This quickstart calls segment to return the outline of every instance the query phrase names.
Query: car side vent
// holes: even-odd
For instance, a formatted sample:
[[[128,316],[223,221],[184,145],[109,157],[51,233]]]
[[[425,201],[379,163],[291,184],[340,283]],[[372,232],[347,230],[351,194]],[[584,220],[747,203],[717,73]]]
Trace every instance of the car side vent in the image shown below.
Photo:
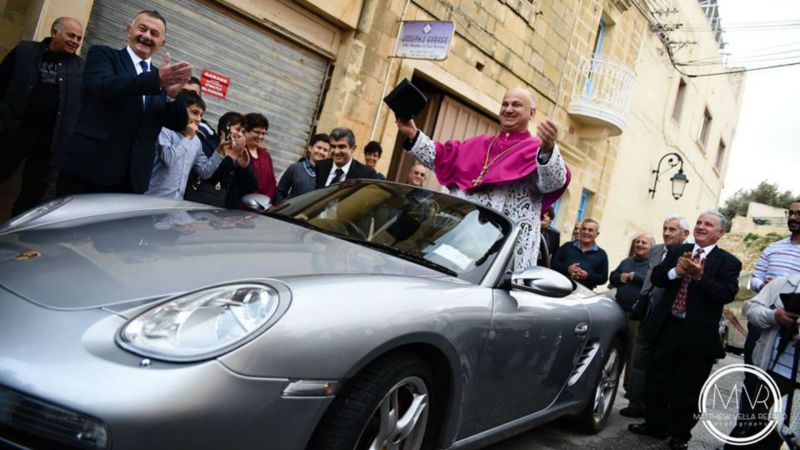
[[[568,380],[568,386],[574,385],[580,378],[589,366],[600,348],[599,342],[588,342],[585,346],[578,358],[578,360]]]
[[[109,434],[105,426],[97,420],[52,404],[0,387],[0,448],[6,448],[1,444],[14,444],[11,448],[83,449],[99,450],[108,448],[110,443]]]

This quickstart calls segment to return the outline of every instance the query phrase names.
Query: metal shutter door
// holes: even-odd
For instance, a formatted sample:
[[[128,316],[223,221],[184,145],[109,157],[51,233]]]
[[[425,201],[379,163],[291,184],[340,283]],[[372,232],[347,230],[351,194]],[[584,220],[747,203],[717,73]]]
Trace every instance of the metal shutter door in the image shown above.
[[[269,136],[265,139],[275,165],[276,178],[288,166],[304,154],[306,145],[316,114],[329,64],[326,59],[264,28],[247,25],[212,8],[191,0],[95,0],[90,18],[82,51],[85,55],[91,45],[101,44],[122,49],[126,44],[126,27],[140,10],[156,10],[167,19],[167,44],[153,59],[157,66],[169,51],[173,60],[186,60],[195,67],[194,73],[197,77],[204,68],[226,75],[232,79],[225,101],[205,95],[208,110],[204,117],[214,126],[221,115],[228,111],[264,113],[270,121]]]

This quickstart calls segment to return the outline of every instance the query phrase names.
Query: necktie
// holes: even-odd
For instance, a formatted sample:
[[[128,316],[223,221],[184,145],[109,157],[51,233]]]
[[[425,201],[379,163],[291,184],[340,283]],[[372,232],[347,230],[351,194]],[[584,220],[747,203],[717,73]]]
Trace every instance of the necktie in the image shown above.
[[[330,185],[332,185],[341,181],[342,181],[342,177],[344,173],[342,169],[338,167],[337,167],[334,178],[333,178],[329,184]]]
[[[144,109],[146,112],[149,108],[152,101],[152,96],[150,95],[145,95],[144,97],[143,95],[144,103]],[[149,72],[149,66],[147,61],[142,60],[139,64],[142,69],[142,73],[146,73]]]
[[[682,318],[686,317],[686,306],[688,290],[689,285],[693,277],[687,275],[682,278],[680,286],[672,306],[672,315]],[[692,261],[696,263],[700,262],[703,249],[699,248],[692,256]]]

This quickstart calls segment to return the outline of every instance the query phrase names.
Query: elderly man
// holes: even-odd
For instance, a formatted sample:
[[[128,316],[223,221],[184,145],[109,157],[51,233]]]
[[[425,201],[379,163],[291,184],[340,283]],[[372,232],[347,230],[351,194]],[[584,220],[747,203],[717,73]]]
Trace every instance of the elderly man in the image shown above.
[[[411,166],[407,174],[405,183],[414,186],[419,187],[423,187],[425,181],[428,173],[428,169],[422,164],[417,162]]]
[[[540,217],[542,209],[547,209],[566,189],[569,179],[569,172],[555,143],[558,133],[555,123],[547,119],[538,126],[538,137],[532,136],[528,129],[536,111],[535,102],[530,92],[521,88],[508,89],[503,98],[499,114],[501,130],[496,136],[482,135],[462,141],[434,142],[417,128],[413,120],[397,120],[399,131],[409,139],[403,145],[417,160],[434,171],[439,183],[449,189],[452,194],[472,200],[500,211],[520,226],[520,234],[515,251],[514,270],[522,270],[536,264],[540,239]]]
[[[3,162],[0,166],[0,184],[6,181],[17,169],[22,162],[26,160],[20,192],[12,209],[13,216],[32,207],[41,201],[47,189],[50,172],[50,161],[53,154],[60,151],[75,122],[80,104],[81,80],[84,62],[76,53],[82,41],[83,31],[81,24],[75,19],[61,16],[52,23],[50,36],[40,42],[22,41],[4,58],[0,67],[0,136],[4,143]]]
[[[606,252],[596,244],[596,239],[599,234],[599,224],[595,219],[587,218],[582,221],[580,235],[578,240],[568,242],[561,246],[551,260],[551,268],[581,283],[590,289],[594,289],[596,286],[605,284],[608,279],[608,258]]]
[[[156,154],[157,138],[163,126],[180,133],[185,129],[188,119],[185,103],[180,97],[170,102],[166,97],[175,98],[191,75],[191,66],[185,62],[171,63],[168,52],[161,68],[155,68],[150,58],[166,44],[166,20],[157,11],[141,11],[127,28],[129,45],[119,50],[97,44],[89,49],[84,74],[82,103],[77,123],[64,151],[57,155],[56,162],[61,171],[58,182],[58,195],[99,192],[123,192],[144,193],[148,188]]]
[[[662,262],[666,254],[667,246],[680,244],[684,243],[690,232],[688,221],[682,215],[669,215],[664,220],[662,228],[662,235],[663,243],[653,246],[650,250],[648,260],[649,269],[642,285],[638,300],[631,315],[632,319],[641,321],[660,299],[664,289],[654,288],[650,279],[653,268]],[[646,373],[646,369],[651,350],[651,342],[646,339],[641,329],[637,329],[630,364],[630,389],[626,388],[626,393],[629,400],[629,405],[621,410],[620,414],[627,417],[644,417],[644,400]]]
[[[651,280],[654,286],[665,289],[662,298],[654,308],[642,328],[645,337],[653,342],[652,353],[647,369],[645,411],[645,423],[630,424],[629,430],[635,433],[662,439],[671,435],[669,447],[673,449],[686,449],[698,416],[698,396],[717,358],[725,357],[718,331],[723,305],[733,301],[738,289],[738,279],[742,264],[736,257],[716,246],[725,229],[725,217],[715,211],[708,211],[699,215],[693,233],[696,244],[670,245],[664,260],[652,270]]]

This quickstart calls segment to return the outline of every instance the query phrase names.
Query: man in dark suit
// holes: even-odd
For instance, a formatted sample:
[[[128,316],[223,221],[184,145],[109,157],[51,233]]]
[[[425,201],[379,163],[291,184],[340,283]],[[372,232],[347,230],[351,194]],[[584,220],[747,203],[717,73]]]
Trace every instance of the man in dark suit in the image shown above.
[[[63,152],[57,155],[56,166],[61,170],[57,187],[58,195],[99,192],[127,192],[142,193],[147,190],[155,158],[156,141],[161,128],[165,127],[179,132],[185,128],[188,118],[183,100],[174,98],[191,75],[191,66],[185,62],[170,63],[168,53],[161,68],[152,67],[151,56],[165,45],[166,21],[157,11],[141,11],[128,28],[128,46],[120,50],[98,45],[92,47],[88,52],[83,78],[83,99],[77,122]]]
[[[346,128],[335,128],[329,133],[330,143],[331,159],[319,161],[316,166],[316,187],[317,189],[346,180],[361,178],[378,179],[377,173],[371,168],[353,159],[352,155],[356,148],[355,137],[351,129]]]
[[[664,260],[667,250],[667,246],[679,244],[683,244],[690,234],[690,227],[688,222],[682,215],[669,215],[664,220],[662,228],[663,243],[653,246],[650,250],[648,259],[649,269],[642,286],[639,298],[631,315],[632,319],[642,322],[659,301],[663,293],[663,288],[654,288],[650,279],[654,268]],[[621,415],[634,418],[644,418],[645,383],[647,366],[650,356],[652,343],[644,337],[644,332],[640,326],[636,334],[632,357],[630,371],[630,390],[626,389],[626,395],[630,404],[619,411]]]
[[[631,432],[659,438],[670,436],[669,446],[673,449],[686,449],[691,438],[691,430],[696,423],[698,396],[711,371],[715,359],[725,357],[718,332],[723,305],[733,301],[738,289],[738,279],[742,264],[737,258],[716,245],[725,230],[725,218],[714,210],[699,215],[694,230],[695,244],[670,245],[663,262],[653,269],[651,280],[654,286],[663,289],[662,299],[655,306],[642,327],[645,337],[653,342],[652,353],[647,370],[645,401],[645,422],[628,426]]]

